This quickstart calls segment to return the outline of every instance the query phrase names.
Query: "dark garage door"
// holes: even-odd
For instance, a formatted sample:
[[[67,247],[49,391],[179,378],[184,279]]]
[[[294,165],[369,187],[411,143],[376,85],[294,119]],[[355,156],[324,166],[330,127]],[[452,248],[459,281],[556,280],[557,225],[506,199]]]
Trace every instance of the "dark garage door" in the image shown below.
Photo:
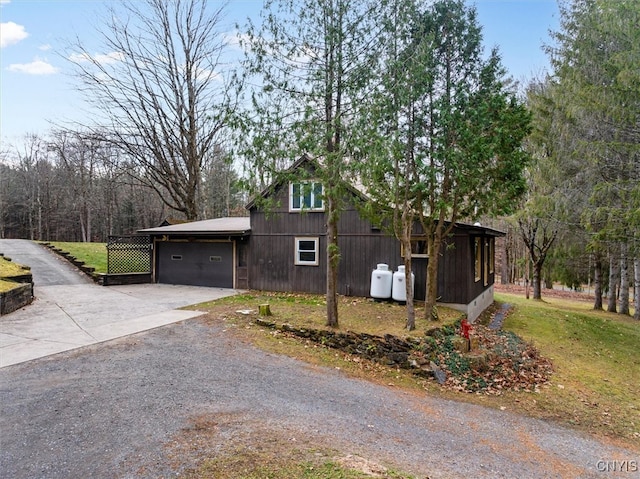
[[[229,242],[160,242],[156,244],[158,249],[157,258],[157,280],[161,283],[206,286],[233,288],[233,244]]]

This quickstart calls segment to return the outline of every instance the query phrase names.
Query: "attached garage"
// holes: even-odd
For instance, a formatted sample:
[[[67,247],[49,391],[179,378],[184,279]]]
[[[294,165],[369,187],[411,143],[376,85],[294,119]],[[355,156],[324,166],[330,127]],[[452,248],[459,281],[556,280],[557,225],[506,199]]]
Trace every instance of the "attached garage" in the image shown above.
[[[249,217],[239,217],[235,218],[222,218],[165,226],[138,231],[151,236],[153,247],[153,278],[155,282],[225,288],[248,288],[248,278],[246,261],[250,230]]]
[[[233,263],[233,243],[229,241],[225,242],[181,241],[159,241],[155,243],[157,263],[156,267],[157,275],[157,282],[162,283],[233,288]]]

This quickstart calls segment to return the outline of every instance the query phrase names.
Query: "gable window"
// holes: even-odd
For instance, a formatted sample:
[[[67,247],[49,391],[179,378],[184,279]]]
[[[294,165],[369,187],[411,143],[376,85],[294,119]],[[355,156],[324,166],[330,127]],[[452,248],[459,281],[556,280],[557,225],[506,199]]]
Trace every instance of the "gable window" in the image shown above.
[[[295,265],[303,265],[316,266],[319,264],[318,257],[318,246],[319,242],[317,237],[295,237]]]
[[[324,211],[323,190],[323,185],[319,182],[292,182],[289,187],[290,211],[301,211],[305,210],[310,211]]]

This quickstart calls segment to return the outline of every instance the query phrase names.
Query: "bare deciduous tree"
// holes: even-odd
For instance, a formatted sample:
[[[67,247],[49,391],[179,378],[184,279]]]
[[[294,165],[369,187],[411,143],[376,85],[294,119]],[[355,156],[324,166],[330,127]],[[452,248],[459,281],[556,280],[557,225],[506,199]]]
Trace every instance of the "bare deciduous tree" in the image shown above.
[[[224,6],[209,7],[206,0],[147,0],[121,2],[122,8],[110,8],[105,26],[99,32],[105,54],[93,55],[78,38],[71,48],[73,53],[69,56],[88,101],[100,114],[96,132],[122,149],[138,165],[139,179],[157,192],[165,204],[191,220],[198,219],[197,199],[203,170],[219,144],[231,110],[235,103],[221,71],[226,44],[221,29]]]

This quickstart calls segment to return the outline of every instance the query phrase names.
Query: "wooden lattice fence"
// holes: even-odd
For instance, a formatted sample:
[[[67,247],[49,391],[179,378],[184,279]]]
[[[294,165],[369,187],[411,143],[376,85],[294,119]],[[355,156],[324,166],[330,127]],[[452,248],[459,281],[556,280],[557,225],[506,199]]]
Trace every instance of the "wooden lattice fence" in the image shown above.
[[[149,235],[129,235],[127,236],[109,236],[107,246],[108,268],[108,274],[141,273],[150,273],[152,265],[152,244]]]

